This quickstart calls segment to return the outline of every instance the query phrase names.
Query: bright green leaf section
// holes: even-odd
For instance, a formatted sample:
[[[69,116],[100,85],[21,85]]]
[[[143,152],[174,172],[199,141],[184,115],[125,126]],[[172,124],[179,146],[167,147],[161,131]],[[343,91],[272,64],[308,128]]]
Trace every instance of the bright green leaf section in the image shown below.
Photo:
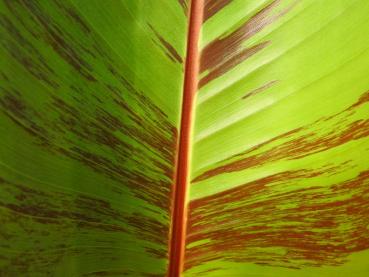
[[[289,1],[234,1],[228,3],[204,23],[201,40],[203,68],[200,77],[202,81],[198,92],[193,140],[192,180],[190,194],[185,276],[346,276],[350,274],[363,277],[368,275],[369,221],[369,80],[366,75],[369,70],[369,4],[365,1]]]

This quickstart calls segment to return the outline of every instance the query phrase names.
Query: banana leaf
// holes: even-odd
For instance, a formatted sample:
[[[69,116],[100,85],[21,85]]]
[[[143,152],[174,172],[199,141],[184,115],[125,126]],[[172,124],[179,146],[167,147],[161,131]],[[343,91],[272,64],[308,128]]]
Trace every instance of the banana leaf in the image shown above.
[[[185,266],[185,276],[348,276],[369,276],[369,80],[366,76],[369,71],[369,23],[367,15],[369,5],[367,1],[235,1],[206,1],[200,44],[201,58],[193,137],[191,178]]]
[[[0,0],[0,276],[303,276],[353,276],[364,277],[369,275],[369,80],[369,69],[369,2],[364,0],[191,0]]]

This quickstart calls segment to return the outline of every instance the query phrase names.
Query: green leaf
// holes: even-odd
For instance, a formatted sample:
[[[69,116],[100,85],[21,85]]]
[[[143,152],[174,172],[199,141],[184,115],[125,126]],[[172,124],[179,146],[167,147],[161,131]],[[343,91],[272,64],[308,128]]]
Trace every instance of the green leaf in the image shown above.
[[[369,85],[369,39],[368,2],[363,0],[262,0],[256,1],[230,0],[0,0],[0,276],[178,276],[183,267],[183,276],[367,276],[369,272]],[[203,17],[202,26],[195,23]],[[198,42],[197,31],[202,31]]]
[[[367,261],[369,257],[369,189],[369,80],[366,75],[369,69],[368,3],[364,1],[207,1],[226,4],[205,21],[202,27],[200,85],[196,105],[196,116],[193,137],[193,152],[185,264],[185,276],[349,276],[367,276],[369,272]],[[209,4],[205,9],[205,14],[216,7]]]
[[[37,1],[5,0],[0,2],[0,108],[0,242],[0,276],[164,276],[167,267],[171,193],[182,87],[187,19],[181,3],[174,1],[148,1],[50,0]]]

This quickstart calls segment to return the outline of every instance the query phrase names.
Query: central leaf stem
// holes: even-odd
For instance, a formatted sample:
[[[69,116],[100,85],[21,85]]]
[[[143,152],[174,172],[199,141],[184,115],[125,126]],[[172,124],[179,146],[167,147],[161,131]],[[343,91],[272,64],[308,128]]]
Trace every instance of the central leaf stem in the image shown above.
[[[182,109],[176,169],[176,177],[174,189],[171,236],[169,256],[169,264],[168,277],[179,277],[183,270],[185,246],[186,227],[187,215],[187,197],[189,181],[191,148],[191,131],[192,131],[195,97],[198,85],[199,59],[199,51],[198,47],[203,14],[204,0],[192,0],[190,4],[188,36],[187,45],[187,51],[185,65],[185,71],[183,91]]]

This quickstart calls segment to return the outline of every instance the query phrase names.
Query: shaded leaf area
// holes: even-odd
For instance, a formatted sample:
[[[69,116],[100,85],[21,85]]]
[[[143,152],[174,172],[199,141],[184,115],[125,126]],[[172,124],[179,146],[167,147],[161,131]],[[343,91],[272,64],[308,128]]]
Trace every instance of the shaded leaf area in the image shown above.
[[[198,93],[193,141],[193,152],[185,262],[185,276],[332,276],[339,274],[365,276],[369,271],[366,261],[369,255],[369,189],[369,83],[366,77],[369,66],[369,57],[367,33],[368,22],[365,10],[369,8],[365,1],[339,1],[322,3],[318,1],[263,1],[241,5],[239,0],[214,2],[214,13],[204,22],[202,37],[201,84]]]
[[[1,64],[0,69],[0,160],[0,234],[1,238],[0,275],[15,276],[22,274],[29,276],[163,276],[166,272],[170,218],[170,200],[183,73],[182,63],[185,46],[185,32],[186,18],[180,3],[166,0],[158,6],[153,1],[145,4],[121,1],[80,1],[4,1],[0,3]],[[166,19],[159,20],[162,7],[168,10]]]

